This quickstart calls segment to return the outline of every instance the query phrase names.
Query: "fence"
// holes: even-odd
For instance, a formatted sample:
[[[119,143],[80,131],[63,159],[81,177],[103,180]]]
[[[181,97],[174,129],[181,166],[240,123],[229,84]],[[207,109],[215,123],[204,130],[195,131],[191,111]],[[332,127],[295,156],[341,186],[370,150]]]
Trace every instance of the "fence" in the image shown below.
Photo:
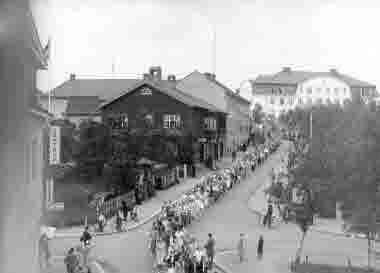
[[[130,192],[112,199],[104,202],[97,207],[97,215],[102,214],[107,218],[111,217],[117,212],[120,207],[122,203],[122,201],[125,201],[128,207],[132,207],[135,203],[136,202],[135,198],[135,194],[133,190]]]

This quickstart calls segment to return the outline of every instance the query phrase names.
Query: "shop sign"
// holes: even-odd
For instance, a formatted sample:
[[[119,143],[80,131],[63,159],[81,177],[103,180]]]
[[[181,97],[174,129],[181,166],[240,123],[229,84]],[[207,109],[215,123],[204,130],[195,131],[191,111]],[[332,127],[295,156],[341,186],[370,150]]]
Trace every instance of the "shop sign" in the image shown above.
[[[51,165],[59,164],[60,162],[60,144],[61,136],[60,127],[58,126],[51,126],[50,129],[50,137],[49,135],[50,141],[50,148],[49,152],[50,162]]]

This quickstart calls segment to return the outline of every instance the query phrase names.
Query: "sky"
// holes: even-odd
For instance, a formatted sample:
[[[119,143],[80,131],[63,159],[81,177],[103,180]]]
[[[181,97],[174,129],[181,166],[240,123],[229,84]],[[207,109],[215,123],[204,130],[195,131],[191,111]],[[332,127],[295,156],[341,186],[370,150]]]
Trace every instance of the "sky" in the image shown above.
[[[42,42],[46,43],[47,39],[51,36],[52,46],[51,59],[48,71],[39,72],[39,88],[46,91],[60,84],[69,78],[70,72],[84,78],[95,77],[111,77],[113,62],[115,71],[114,77],[127,77],[138,78],[153,65],[162,67],[164,76],[172,74],[182,77],[195,70],[202,72],[213,72],[213,28],[216,34],[216,63],[215,70],[217,79],[234,89],[238,88],[243,80],[253,79],[260,74],[279,72],[285,65],[297,69],[316,71],[327,71],[332,68],[357,78],[380,86],[380,77],[377,70],[377,64],[380,59],[380,37],[377,33],[378,23],[376,19],[380,11],[380,1],[374,0],[185,0],[34,0],[33,10]]]

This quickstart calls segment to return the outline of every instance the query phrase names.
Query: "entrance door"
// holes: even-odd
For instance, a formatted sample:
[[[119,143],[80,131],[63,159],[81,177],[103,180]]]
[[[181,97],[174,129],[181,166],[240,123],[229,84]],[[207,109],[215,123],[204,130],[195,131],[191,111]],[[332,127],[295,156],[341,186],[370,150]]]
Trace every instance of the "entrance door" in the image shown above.
[[[214,152],[215,160],[219,160],[219,149],[217,148],[219,148],[218,144],[214,144],[213,147],[214,145]]]
[[[224,154],[224,146],[222,141],[220,144],[220,157],[223,158]]]
[[[201,143],[200,148],[200,161],[203,162],[205,157],[205,147],[204,143]]]

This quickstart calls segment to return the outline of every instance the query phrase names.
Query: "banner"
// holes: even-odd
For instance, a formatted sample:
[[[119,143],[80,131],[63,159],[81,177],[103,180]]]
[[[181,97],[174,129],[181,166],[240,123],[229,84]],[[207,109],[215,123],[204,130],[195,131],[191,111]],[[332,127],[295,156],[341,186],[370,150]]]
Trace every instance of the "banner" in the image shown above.
[[[59,164],[60,162],[60,152],[61,134],[60,127],[58,126],[51,126],[50,129],[50,145],[49,150],[50,164],[52,165]]]

